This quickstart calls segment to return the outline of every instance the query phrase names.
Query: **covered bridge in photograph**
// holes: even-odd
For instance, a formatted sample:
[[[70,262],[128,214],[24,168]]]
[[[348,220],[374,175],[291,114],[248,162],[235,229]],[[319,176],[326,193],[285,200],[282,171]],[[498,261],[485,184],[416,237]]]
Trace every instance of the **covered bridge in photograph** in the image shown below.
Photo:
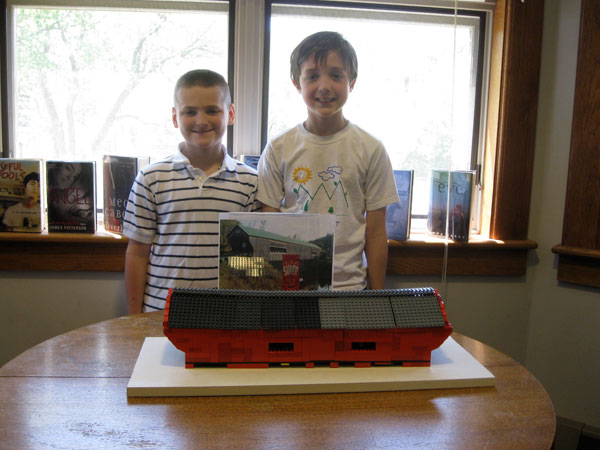
[[[260,257],[270,261],[282,261],[282,254],[295,254],[299,255],[301,261],[316,259],[321,252],[321,248],[315,244],[274,233],[238,224],[227,234],[227,240],[232,250],[231,255],[242,256]]]

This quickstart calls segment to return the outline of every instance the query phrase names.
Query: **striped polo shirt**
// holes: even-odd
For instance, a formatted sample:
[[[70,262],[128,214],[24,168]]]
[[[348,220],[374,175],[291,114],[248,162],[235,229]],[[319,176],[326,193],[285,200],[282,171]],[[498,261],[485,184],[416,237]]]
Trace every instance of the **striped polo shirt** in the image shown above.
[[[124,220],[124,235],[134,240],[152,245],[148,265],[144,301],[144,311],[164,309],[167,292],[170,287],[191,288],[217,288],[218,282],[219,212],[258,211],[261,205],[255,200],[257,188],[257,174],[255,170],[232,158],[224,150],[225,156],[221,167],[207,178],[202,170],[193,167],[180,150],[173,156],[147,166],[138,174],[132,186]]]

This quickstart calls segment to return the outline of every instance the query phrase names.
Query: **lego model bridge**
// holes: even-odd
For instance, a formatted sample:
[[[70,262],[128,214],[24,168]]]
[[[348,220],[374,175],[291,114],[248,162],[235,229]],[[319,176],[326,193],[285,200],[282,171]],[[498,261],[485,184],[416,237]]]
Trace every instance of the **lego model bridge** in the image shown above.
[[[437,349],[452,332],[452,327],[447,318],[442,299],[434,288],[351,291],[259,291],[204,289],[171,289],[168,294],[163,324],[164,333],[176,348],[185,352],[185,368],[208,366],[225,366],[235,368],[254,368],[275,365],[301,365],[312,368],[316,365],[368,367],[374,365],[430,366],[431,350]]]

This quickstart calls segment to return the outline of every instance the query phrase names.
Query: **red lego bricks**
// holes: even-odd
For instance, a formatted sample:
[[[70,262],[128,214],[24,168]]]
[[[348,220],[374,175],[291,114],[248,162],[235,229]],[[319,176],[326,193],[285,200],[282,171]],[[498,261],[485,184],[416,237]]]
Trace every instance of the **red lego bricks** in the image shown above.
[[[452,327],[447,318],[443,301],[438,292],[431,288],[357,291],[257,291],[198,289],[172,289],[168,294],[163,323],[164,333],[175,347],[185,352],[185,368],[208,366],[226,366],[232,368],[264,368],[274,365],[299,365],[312,368],[316,365],[365,367],[398,364],[405,366],[430,366],[431,350],[437,349],[452,332]]]

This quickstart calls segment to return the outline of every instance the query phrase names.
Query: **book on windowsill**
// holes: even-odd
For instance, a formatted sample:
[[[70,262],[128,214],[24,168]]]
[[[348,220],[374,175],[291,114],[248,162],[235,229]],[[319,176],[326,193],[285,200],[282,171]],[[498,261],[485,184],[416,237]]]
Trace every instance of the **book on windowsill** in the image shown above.
[[[134,180],[139,171],[151,162],[149,157],[133,157],[125,156],[103,155],[103,196],[104,226],[107,231],[115,232],[121,234],[123,230],[123,220],[131,188]]]
[[[257,168],[260,157],[259,155],[243,155],[242,158],[242,162],[256,170],[257,170]]]
[[[429,233],[433,235],[446,236],[446,222],[448,222],[448,230],[447,237],[455,241],[467,242],[469,238],[472,207],[473,184],[475,177],[475,171],[452,171],[449,184],[448,179],[449,170],[432,170],[431,177],[431,186],[427,225]],[[447,221],[447,211],[451,212]]]
[[[332,288],[333,274],[335,214],[255,213],[219,213],[219,278],[218,285],[220,289],[269,290],[328,290]]]
[[[96,193],[95,174],[96,166],[94,161],[46,161],[48,232],[73,233],[96,233]]]
[[[399,241],[406,241],[410,234],[411,211],[414,171],[412,170],[394,170],[394,177],[399,198],[399,201],[387,207],[386,216],[386,227],[388,238]]]
[[[43,178],[42,159],[20,159],[0,158],[0,231],[13,232],[29,232],[40,233],[43,229],[42,189],[43,184],[39,181]]]

